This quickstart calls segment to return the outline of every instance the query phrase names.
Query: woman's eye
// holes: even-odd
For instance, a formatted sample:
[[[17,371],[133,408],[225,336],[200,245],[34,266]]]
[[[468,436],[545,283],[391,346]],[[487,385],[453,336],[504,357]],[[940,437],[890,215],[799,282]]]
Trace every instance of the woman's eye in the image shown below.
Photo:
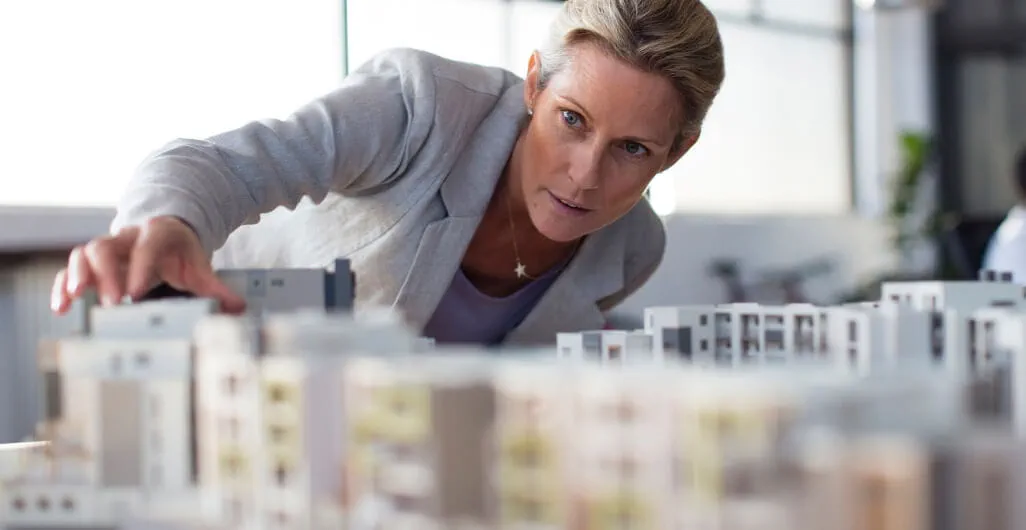
[[[568,125],[572,127],[576,127],[580,126],[582,120],[580,116],[575,112],[568,110],[563,110],[562,115],[564,122]]]
[[[624,146],[624,150],[629,154],[635,156],[641,156],[647,153],[647,149],[642,145],[638,143],[634,142],[627,142]]]

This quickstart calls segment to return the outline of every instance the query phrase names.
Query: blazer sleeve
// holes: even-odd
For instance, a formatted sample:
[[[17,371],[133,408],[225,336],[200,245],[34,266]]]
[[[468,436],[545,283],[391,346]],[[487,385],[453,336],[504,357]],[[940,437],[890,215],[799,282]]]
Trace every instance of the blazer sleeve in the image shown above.
[[[431,65],[410,50],[391,50],[374,58],[347,77],[338,89],[300,108],[286,119],[257,121],[207,139],[177,139],[155,152],[142,161],[118,204],[112,231],[158,216],[177,216],[194,228],[208,254],[221,247],[232,232],[243,225],[256,223],[261,215],[282,206],[292,209],[305,197],[318,204],[331,192],[348,195],[373,193],[400,176],[431,130],[434,112],[435,88]]]

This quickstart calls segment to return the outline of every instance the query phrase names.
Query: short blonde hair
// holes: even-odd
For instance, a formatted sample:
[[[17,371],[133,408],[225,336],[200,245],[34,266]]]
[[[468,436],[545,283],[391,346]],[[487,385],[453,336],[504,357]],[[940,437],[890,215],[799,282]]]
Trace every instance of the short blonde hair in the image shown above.
[[[717,21],[701,0],[567,0],[553,24],[550,40],[540,52],[539,88],[544,88],[555,74],[564,68],[571,57],[571,49],[576,44],[584,42],[596,43],[614,56],[639,69],[665,76],[674,84],[681,96],[684,113],[680,136],[674,146],[678,148],[685,137],[699,133],[707,113],[719,91],[725,77],[724,54]]]

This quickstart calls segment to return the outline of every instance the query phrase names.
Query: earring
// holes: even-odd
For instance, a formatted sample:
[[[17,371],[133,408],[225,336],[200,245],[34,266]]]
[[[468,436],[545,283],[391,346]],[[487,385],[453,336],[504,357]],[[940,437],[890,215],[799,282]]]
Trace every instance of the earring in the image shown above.
[[[533,116],[533,110],[532,108],[528,108],[527,110],[527,114],[530,116]]]

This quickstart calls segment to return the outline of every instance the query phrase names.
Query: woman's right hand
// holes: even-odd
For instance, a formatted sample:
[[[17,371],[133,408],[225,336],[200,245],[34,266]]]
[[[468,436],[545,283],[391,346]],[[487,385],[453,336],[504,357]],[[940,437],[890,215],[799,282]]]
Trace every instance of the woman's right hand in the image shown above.
[[[162,281],[179,290],[220,301],[222,311],[233,313],[244,311],[245,301],[222,282],[215,274],[197,235],[192,228],[178,218],[164,216],[151,219],[141,226],[126,227],[115,235],[96,238],[84,246],[76,247],[70,254],[68,266],[57,274],[52,291],[51,308],[56,314],[64,314],[74,300],[91,288],[95,288],[102,305],[116,305],[126,296],[137,300]]]

